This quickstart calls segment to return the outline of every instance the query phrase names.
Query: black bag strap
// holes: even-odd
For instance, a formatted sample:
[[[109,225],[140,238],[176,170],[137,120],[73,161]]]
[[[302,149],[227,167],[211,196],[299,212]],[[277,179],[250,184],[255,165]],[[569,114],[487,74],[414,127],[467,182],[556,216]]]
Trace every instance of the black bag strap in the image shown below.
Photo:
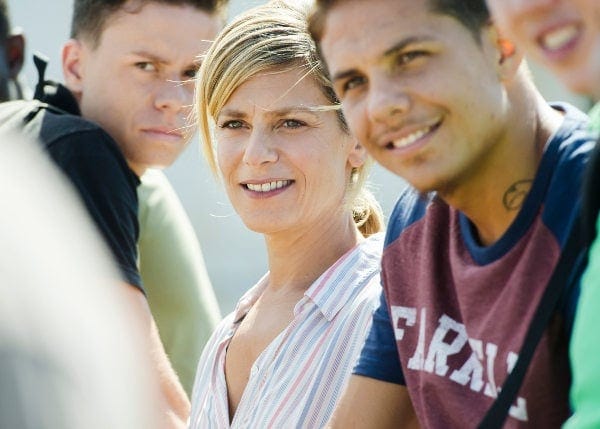
[[[553,314],[569,280],[576,279],[573,275],[575,267],[583,268],[584,264],[579,259],[585,256],[582,233],[579,219],[578,217],[562,252],[538,306],[526,335],[516,363],[506,380],[498,396],[479,425],[478,429],[494,429],[501,428],[518,393],[535,350]]]
[[[44,94],[44,86],[46,81],[45,74],[49,60],[48,58],[40,53],[36,52],[33,57],[34,64],[38,73],[38,81],[36,85],[34,95],[34,99],[42,100]]]

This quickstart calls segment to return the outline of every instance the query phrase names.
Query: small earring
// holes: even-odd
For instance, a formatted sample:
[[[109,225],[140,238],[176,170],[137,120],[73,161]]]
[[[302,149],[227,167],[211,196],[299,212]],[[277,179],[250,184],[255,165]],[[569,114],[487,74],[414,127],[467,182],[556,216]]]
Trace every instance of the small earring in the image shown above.
[[[516,52],[516,48],[514,44],[510,41],[505,39],[501,39],[499,43],[501,49],[502,61],[513,56]]]
[[[354,186],[358,182],[359,172],[358,168],[354,167],[353,167],[351,171],[351,182]]]

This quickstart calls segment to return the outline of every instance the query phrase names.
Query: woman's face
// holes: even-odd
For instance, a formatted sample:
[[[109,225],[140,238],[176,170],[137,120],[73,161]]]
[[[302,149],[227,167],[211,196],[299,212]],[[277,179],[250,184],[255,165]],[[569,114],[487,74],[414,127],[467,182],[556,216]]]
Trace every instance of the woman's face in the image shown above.
[[[549,68],[572,90],[580,93],[594,95],[600,99],[600,0],[488,0],[488,4],[496,22],[506,33],[509,38],[513,38],[526,52]]]
[[[364,161],[365,151],[341,128],[336,111],[317,111],[317,107],[330,105],[314,79],[301,68],[295,68],[264,72],[253,77],[239,86],[227,101],[216,118],[217,161],[229,197],[234,208],[248,228],[260,233],[273,234],[294,229],[304,231],[343,217],[345,210],[344,201],[352,167],[359,167]]]

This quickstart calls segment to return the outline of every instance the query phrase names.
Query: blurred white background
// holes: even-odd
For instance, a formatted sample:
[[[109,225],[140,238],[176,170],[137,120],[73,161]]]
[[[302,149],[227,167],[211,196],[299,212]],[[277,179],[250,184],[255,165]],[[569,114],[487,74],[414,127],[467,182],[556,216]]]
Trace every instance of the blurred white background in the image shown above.
[[[197,137],[191,143],[180,159],[165,172],[181,199],[191,219],[201,243],[207,268],[224,315],[231,311],[240,295],[257,281],[266,270],[266,260],[263,242],[260,235],[247,231],[231,207],[220,185],[216,183],[200,155]],[[51,59],[47,78],[62,81],[62,74],[60,66],[60,49],[63,42],[68,38],[70,22],[72,0],[8,0],[13,26],[22,28],[26,36],[28,57],[24,74],[31,88],[35,85],[37,78],[31,59],[31,54],[36,51],[42,52]],[[401,179],[376,166],[371,177],[372,187],[387,216],[392,208],[394,200],[404,185]],[[574,97],[546,73],[539,71],[534,64],[533,69],[539,86],[548,100],[568,100],[584,109],[590,106],[586,100]],[[228,15],[233,16],[243,10],[265,2],[261,0],[231,0]]]

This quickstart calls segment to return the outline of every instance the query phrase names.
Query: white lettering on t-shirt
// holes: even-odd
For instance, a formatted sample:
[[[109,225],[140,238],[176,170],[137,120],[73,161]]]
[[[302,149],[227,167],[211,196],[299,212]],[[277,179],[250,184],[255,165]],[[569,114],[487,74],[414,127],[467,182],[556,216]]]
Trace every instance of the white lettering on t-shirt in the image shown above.
[[[406,326],[410,327],[415,325],[416,319],[416,308],[405,307],[399,306],[391,306],[391,314],[394,325],[395,338],[398,341],[402,340],[404,333],[404,329],[399,328],[400,320],[401,319],[405,320]]]
[[[449,368],[447,364],[447,360],[448,356],[459,353],[468,339],[464,325],[455,321],[446,315],[442,315],[439,320],[438,328],[436,330],[431,341],[424,366],[424,370],[431,373],[435,370],[435,374],[443,376],[448,372]],[[456,334],[454,338],[450,343],[445,343],[445,339],[451,331]]]
[[[422,308],[420,312],[419,331],[417,346],[413,355],[409,360],[407,364],[408,368],[418,370],[423,370],[424,366],[425,354],[425,339],[426,317],[426,309]]]
[[[483,346],[482,341],[474,339],[469,339],[469,343],[473,352],[461,368],[452,372],[450,379],[460,384],[465,385],[470,381],[470,389],[477,392],[480,392],[484,385],[483,376]]]
[[[495,359],[497,355],[498,346],[492,343],[487,343],[485,351],[487,359],[487,378],[488,380],[485,387],[484,392],[485,395],[493,398],[497,398],[498,389],[496,386],[495,380],[494,369]]]
[[[498,354],[498,346],[492,342],[485,343],[481,340],[468,338],[464,324],[458,322],[446,315],[442,315],[438,321],[438,325],[427,348],[426,329],[427,325],[426,321],[427,311],[425,307],[419,310],[418,336],[417,343],[414,353],[407,362],[408,369],[433,373],[440,376],[447,376],[450,369],[447,363],[449,356],[459,353],[468,342],[470,346],[471,354],[461,367],[452,371],[448,377],[453,381],[464,386],[468,384],[471,391],[482,392],[489,397],[496,398],[500,389],[496,383],[494,370],[496,358]],[[406,328],[415,327],[417,320],[417,309],[412,307],[390,306],[396,340],[401,341],[404,337]],[[521,421],[528,421],[527,402],[523,397],[518,397],[515,403],[511,407],[509,411],[510,416]],[[509,351],[506,358],[507,374],[511,372],[519,355]],[[485,382],[484,379],[484,360],[485,364]]]

